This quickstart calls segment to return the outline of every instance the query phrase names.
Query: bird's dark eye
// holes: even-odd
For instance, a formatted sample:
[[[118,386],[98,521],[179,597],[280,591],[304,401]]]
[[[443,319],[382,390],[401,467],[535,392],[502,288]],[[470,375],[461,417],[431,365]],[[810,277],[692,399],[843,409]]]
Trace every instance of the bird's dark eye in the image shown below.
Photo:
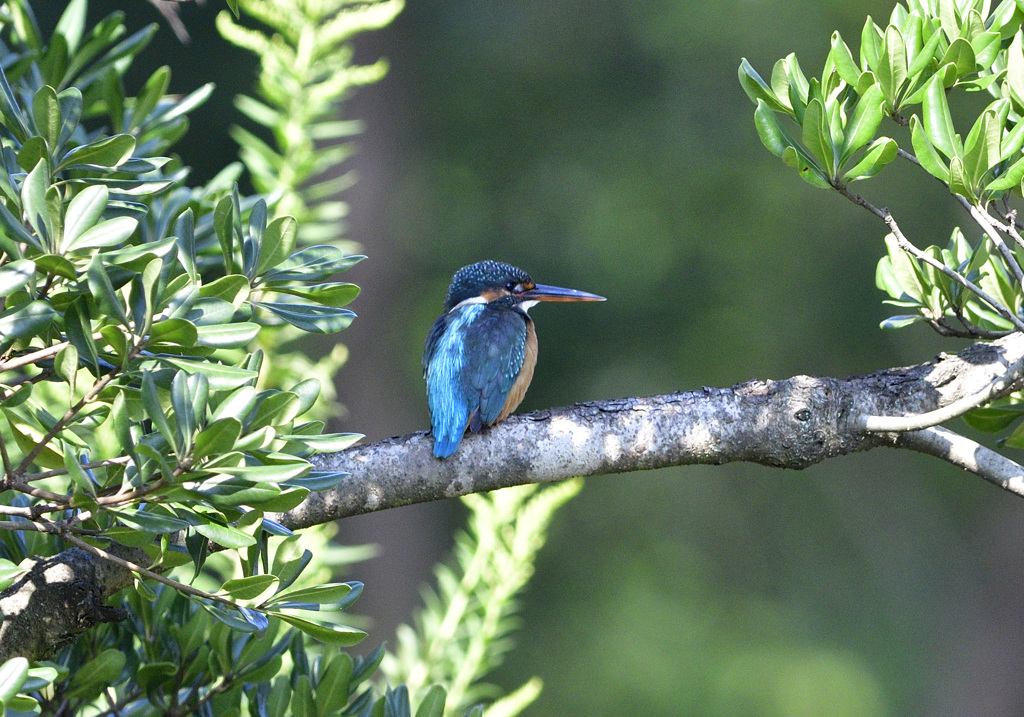
[[[505,286],[505,289],[511,293],[515,293],[517,288],[517,285],[513,282],[509,281]]]

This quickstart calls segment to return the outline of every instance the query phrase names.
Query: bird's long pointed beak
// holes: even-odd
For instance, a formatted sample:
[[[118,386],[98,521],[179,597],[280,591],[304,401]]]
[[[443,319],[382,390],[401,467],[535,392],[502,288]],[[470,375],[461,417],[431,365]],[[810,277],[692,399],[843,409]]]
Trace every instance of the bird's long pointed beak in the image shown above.
[[[534,288],[527,291],[521,295],[524,300],[533,301],[569,302],[576,301],[606,301],[605,297],[590,293],[567,288],[538,284]]]

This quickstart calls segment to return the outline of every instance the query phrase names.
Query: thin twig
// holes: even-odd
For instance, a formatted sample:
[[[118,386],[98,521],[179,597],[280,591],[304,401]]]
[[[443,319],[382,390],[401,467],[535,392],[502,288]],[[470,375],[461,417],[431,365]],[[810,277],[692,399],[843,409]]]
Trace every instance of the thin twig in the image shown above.
[[[971,291],[1014,325],[1020,331],[1024,332],[1024,321],[994,299],[968,279],[925,252],[921,251],[907,239],[888,209],[878,208],[860,196],[849,191],[846,186],[838,183],[833,186],[839,193],[855,204],[867,210],[884,221],[887,225],[902,249],[919,260],[925,262],[965,288]]]
[[[238,610],[238,605],[230,600],[201,590],[164,576],[154,571],[122,558],[95,546],[71,534],[63,534],[63,538],[72,544],[98,557],[116,564],[141,576],[154,580],[183,593],[218,602]]]
[[[932,455],[964,469],[1002,488],[1019,496],[1024,496],[1024,467],[1004,456],[966,437],[941,427],[932,427],[922,430],[902,433],[897,436],[894,445],[898,448],[906,448]]]
[[[1017,281],[1018,287],[1024,287],[1024,273],[1012,252],[993,225],[995,221],[991,216],[974,205],[970,205],[970,214],[984,231],[989,238],[997,248],[1002,256],[1004,261]]]
[[[117,465],[128,465],[132,460],[130,456],[119,456],[119,457],[81,464],[82,469],[89,470]],[[59,468],[23,476],[22,480],[27,483],[48,478],[66,474],[70,471],[66,468]]]
[[[84,407],[98,396],[101,391],[119,375],[119,369],[115,368],[97,379],[90,390],[58,420],[37,444],[24,458],[16,470],[15,479],[22,479],[25,472],[46,446]],[[133,347],[126,359],[130,361],[136,357],[141,350],[141,344]]]

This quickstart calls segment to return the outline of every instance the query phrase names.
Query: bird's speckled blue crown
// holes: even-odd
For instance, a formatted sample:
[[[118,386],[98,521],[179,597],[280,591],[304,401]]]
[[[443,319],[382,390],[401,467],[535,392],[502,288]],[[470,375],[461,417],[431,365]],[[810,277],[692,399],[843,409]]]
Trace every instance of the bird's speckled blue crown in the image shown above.
[[[455,273],[445,299],[445,312],[449,311],[463,301],[480,296],[483,291],[505,287],[510,284],[515,285],[522,284],[533,285],[533,281],[529,274],[522,270],[506,263],[490,260],[486,260],[463,267]]]

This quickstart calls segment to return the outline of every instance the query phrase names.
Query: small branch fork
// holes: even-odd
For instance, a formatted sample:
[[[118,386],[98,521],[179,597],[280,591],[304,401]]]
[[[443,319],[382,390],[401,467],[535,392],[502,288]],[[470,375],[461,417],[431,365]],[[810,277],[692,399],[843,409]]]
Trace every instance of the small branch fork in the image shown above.
[[[914,415],[859,415],[856,422],[860,430],[872,433],[908,433],[898,442],[905,447],[924,450],[938,456],[937,447],[950,451],[957,448],[956,456],[965,455],[964,448],[969,440],[946,429],[934,429],[940,424],[987,404],[1020,388],[1024,380],[1024,361],[1013,361],[985,387],[937,409]],[[888,209],[876,207],[862,197],[853,193],[842,182],[834,182],[833,187],[841,195],[884,221],[901,249],[916,259],[931,266],[982,300],[1001,316],[1013,324],[1017,332],[1024,332],[1024,321],[1013,307],[1006,306],[991,296],[969,279],[913,244],[907,238]],[[1009,236],[1019,248],[1024,248],[1024,242],[1016,221],[1016,212],[1005,207],[1003,223],[984,209],[969,202],[965,197],[954,195],[997,249],[1019,290],[1024,291],[1024,272],[1013,251],[1003,239],[1003,234]],[[1018,465],[1007,459],[993,460],[983,462],[987,469],[1000,465],[1000,484],[1008,488],[1015,486],[1014,492],[1020,492],[1021,487],[1013,478],[1019,474],[1020,467],[1008,468],[1007,464]],[[963,335],[941,317],[935,317],[929,322],[935,330],[944,335]],[[991,339],[993,332],[984,332],[972,325],[957,310],[957,318],[966,326],[968,335]],[[918,158],[900,149],[899,156],[918,165]],[[971,442],[975,454],[990,450]],[[954,463],[954,453],[948,452],[941,456]]]

